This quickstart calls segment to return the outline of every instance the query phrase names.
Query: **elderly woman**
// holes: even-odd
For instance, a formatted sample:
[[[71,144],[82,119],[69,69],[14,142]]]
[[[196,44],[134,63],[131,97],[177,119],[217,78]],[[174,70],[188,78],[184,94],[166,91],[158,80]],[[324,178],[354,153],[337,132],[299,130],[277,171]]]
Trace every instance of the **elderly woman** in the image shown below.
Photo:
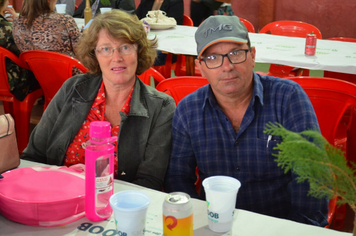
[[[88,74],[76,75],[65,82],[45,111],[40,121],[31,134],[29,144],[23,153],[23,158],[44,163],[69,166],[75,164],[85,162],[84,147],[88,137],[90,121],[102,120],[110,122],[112,135],[118,136],[119,140],[117,144],[116,154],[115,177],[119,179],[154,189],[161,190],[169,158],[171,146],[171,127],[173,114],[175,110],[175,102],[171,97],[141,82],[136,75],[142,73],[154,63],[156,40],[148,40],[142,24],[137,17],[119,10],[113,10],[106,13],[97,15],[79,42],[77,48],[77,56],[89,70]]]
[[[6,58],[6,69],[8,77],[8,81],[10,89],[10,91],[18,100],[23,101],[29,92],[40,87],[32,72],[28,70],[20,68],[17,64]],[[19,56],[20,52],[15,43],[13,38],[12,31],[12,22],[14,18],[18,16],[14,9],[12,7],[8,7],[9,1],[7,0],[0,0],[0,46],[7,49],[13,53],[17,56]]]
[[[44,50],[53,51],[69,55],[75,57],[75,47],[81,35],[78,27],[73,17],[69,15],[61,14],[54,12],[56,0],[25,0],[21,8],[19,17],[14,19],[13,24],[13,34],[15,42],[21,52],[29,50]]]

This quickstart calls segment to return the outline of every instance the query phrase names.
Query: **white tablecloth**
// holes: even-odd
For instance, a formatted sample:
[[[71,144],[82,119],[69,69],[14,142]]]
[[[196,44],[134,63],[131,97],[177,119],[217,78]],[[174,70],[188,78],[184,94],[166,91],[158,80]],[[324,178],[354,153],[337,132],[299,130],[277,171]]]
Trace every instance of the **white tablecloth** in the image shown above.
[[[304,54],[305,44],[305,38],[279,36],[267,34],[249,33],[251,43],[256,49],[256,62],[263,63],[269,63],[280,64],[309,69],[314,70],[326,70],[345,73],[356,74],[356,43],[326,40],[317,40],[316,56],[308,56]],[[158,49],[164,51],[176,54],[193,55],[197,56],[196,43],[194,37],[197,27],[182,26],[178,25],[176,27],[164,30],[151,30],[148,36],[150,38],[158,37]],[[75,18],[77,24],[80,29],[84,24],[84,19],[79,18]]]
[[[218,234],[209,230],[207,224],[207,218],[206,214],[207,210],[206,203],[200,200],[192,199],[194,213],[194,236],[215,236],[219,235],[232,236],[316,236],[351,236],[351,233],[340,232],[332,230],[298,223],[290,221],[266,216],[238,209],[235,212],[233,227],[230,232],[223,234]],[[99,222],[91,222],[85,217],[66,225],[55,227],[37,227],[24,225],[10,221],[0,215],[0,235],[10,235],[15,236],[19,235],[34,236],[79,235],[101,235],[106,236],[115,235],[115,225],[113,215],[107,220]],[[121,181],[115,180],[115,192],[134,189],[143,191],[149,195],[151,199],[151,203],[148,209],[145,236],[158,236],[162,235],[162,206],[166,193],[145,188],[136,185]],[[39,166],[40,164],[21,160],[20,167],[35,166]]]
[[[256,62],[263,63],[269,63],[280,64],[316,70],[326,70],[345,73],[356,74],[356,43],[351,43],[338,41],[324,40],[317,40],[316,56],[308,56],[304,54],[305,44],[305,38],[279,36],[267,34],[249,33],[251,43],[256,49]],[[158,39],[158,49],[164,51],[177,54],[193,55],[197,55],[196,48],[196,43],[194,37],[197,27],[179,26],[175,26],[177,27],[165,30],[151,30],[148,37],[152,38],[156,35]]]

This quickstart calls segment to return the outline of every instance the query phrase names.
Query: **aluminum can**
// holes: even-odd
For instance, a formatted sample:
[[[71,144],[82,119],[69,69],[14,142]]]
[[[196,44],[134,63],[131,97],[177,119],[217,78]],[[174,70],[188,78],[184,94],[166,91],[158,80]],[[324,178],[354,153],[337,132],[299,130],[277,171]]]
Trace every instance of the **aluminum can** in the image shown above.
[[[163,236],[193,236],[193,210],[189,195],[185,193],[181,192],[174,192],[168,194],[165,198],[163,205]]]
[[[317,38],[315,34],[308,34],[306,38],[305,50],[305,54],[308,55],[315,55],[317,40]]]

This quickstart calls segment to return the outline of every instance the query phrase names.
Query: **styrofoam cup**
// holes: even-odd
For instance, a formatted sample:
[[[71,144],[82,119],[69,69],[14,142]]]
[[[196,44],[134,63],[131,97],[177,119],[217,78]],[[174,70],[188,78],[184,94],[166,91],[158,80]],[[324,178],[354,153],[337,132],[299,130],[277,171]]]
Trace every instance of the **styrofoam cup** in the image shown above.
[[[206,198],[208,210],[207,211],[208,223],[210,230],[221,233],[230,231],[232,227],[233,218],[235,207],[237,194],[241,184],[237,179],[232,177],[226,176],[213,176],[205,179],[202,183],[206,194]]]
[[[105,14],[104,13],[109,11],[113,9],[112,8],[104,7],[100,8],[100,10],[101,14]]]
[[[56,7],[56,12],[61,14],[65,14],[66,12],[66,4],[57,4],[55,5]]]
[[[146,220],[146,215],[147,209],[150,203],[150,199],[147,194],[140,191],[134,190],[126,190],[113,194],[110,198],[110,204],[113,210],[114,214],[116,227],[118,235],[133,236],[139,236],[144,235],[144,232]]]

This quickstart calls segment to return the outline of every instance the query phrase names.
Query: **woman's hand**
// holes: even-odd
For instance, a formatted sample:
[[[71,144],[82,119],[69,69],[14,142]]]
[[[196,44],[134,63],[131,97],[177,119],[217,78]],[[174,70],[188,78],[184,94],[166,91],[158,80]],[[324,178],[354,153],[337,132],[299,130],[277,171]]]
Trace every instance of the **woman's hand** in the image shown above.
[[[6,7],[4,13],[4,15],[7,21],[11,22],[15,19],[14,18],[18,17],[18,15],[14,9],[12,8],[14,7]]]

